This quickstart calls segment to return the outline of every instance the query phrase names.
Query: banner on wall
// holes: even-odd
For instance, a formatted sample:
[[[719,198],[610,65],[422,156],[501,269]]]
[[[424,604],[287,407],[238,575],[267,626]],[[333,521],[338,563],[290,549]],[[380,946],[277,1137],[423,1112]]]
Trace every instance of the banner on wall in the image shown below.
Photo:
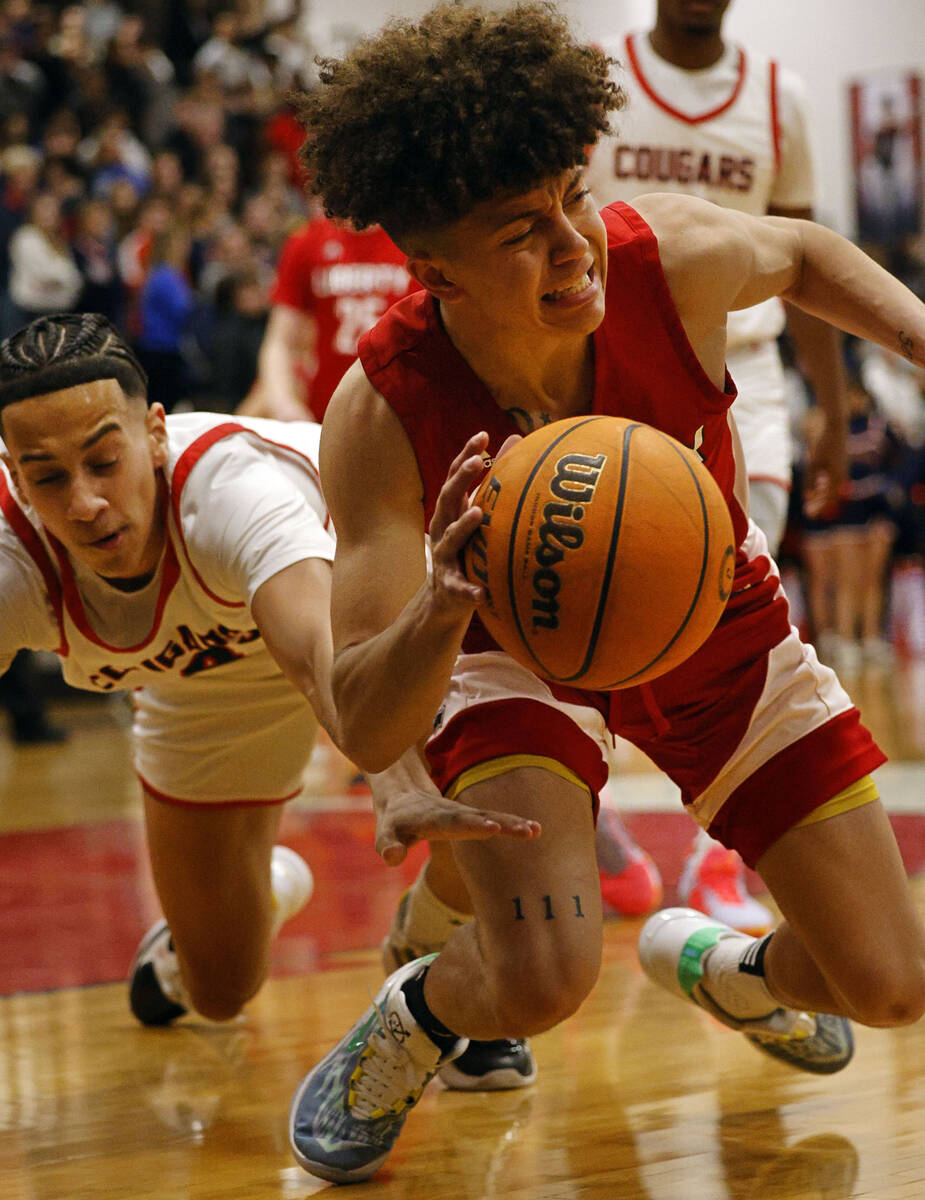
[[[922,77],[913,71],[879,71],[852,82],[849,91],[850,98],[858,239],[887,248],[896,247],[905,237],[922,232],[923,213],[922,98]]]

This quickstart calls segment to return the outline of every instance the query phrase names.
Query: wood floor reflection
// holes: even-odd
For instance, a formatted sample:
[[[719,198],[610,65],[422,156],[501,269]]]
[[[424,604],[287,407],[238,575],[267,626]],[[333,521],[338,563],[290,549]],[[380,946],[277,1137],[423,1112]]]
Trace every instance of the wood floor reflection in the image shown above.
[[[329,747],[314,760],[307,794],[286,811],[282,839],[305,855],[315,872],[316,894],[274,946],[273,975],[241,1020],[223,1028],[189,1019],[168,1030],[141,1029],[129,1015],[124,977],[138,938],[159,913],[146,858],[137,784],[131,772],[123,707],[99,703],[64,708],[57,716],[72,732],[64,747],[17,750],[0,740],[0,1200],[304,1200],[330,1188],[304,1174],[291,1160],[285,1135],[288,1104],[299,1079],[347,1029],[382,981],[376,948],[424,851],[418,847],[402,870],[390,871],[375,855],[368,796],[348,794],[350,769]],[[422,1200],[915,1200],[925,1199],[925,1024],[891,1032],[858,1029],[855,1061],[831,1080],[802,1075],[766,1058],[700,1011],[654,989],[641,973],[634,949],[641,921],[613,919],[605,926],[605,962],[598,986],[576,1017],[534,1041],[540,1077],[529,1090],[484,1095],[451,1093],[433,1084],[413,1113],[386,1170],[346,1195]],[[894,760],[878,774],[919,904],[925,905],[925,747],[925,662],[912,662],[885,679],[865,680],[855,690],[866,719]],[[689,823],[653,772],[623,747],[614,760],[630,809],[626,823],[660,862],[669,903],[690,834]]]
[[[347,1194],[410,1200],[573,1200],[836,1200],[856,1196],[903,1200],[925,1196],[925,1025],[892,1032],[858,1030],[856,1061],[833,1080],[802,1075],[763,1057],[740,1037],[649,985],[636,964],[634,947],[639,921],[614,921],[606,927],[606,963],[596,992],[572,1020],[534,1041],[541,1075],[532,1089],[487,1095],[449,1093],[434,1083],[413,1113],[386,1170]],[[0,999],[0,1194],[8,1200],[299,1200],[328,1189],[290,1163],[286,1139],[287,1104],[300,1077],[343,1032],[380,981],[373,953],[364,965],[303,977],[271,980],[238,1023],[221,1027],[188,1020],[169,1030],[142,1030],[129,1019],[122,984]]]

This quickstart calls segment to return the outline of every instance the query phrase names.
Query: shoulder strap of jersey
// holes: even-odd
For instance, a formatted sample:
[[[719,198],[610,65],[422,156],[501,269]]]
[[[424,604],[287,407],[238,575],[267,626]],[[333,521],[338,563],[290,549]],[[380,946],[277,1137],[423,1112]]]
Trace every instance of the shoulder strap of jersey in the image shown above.
[[[229,600],[214,593],[205,582],[190,555],[186,543],[181,520],[181,499],[184,486],[195,466],[206,452],[216,443],[233,434],[248,434],[295,457],[308,473],[321,493],[321,482],[317,468],[310,458],[296,447],[283,442],[276,442],[255,430],[234,421],[220,423],[199,436],[181,453],[174,468],[171,480],[170,501],[174,522],[186,560],[198,584],[211,599],[225,607],[238,609],[246,607],[243,601]],[[324,528],[329,528],[330,516],[325,509]]]

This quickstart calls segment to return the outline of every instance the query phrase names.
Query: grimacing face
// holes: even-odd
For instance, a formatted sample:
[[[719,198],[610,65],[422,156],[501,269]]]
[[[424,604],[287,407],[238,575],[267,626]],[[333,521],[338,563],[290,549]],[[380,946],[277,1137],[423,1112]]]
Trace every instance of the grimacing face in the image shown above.
[[[155,571],[164,543],[164,520],[158,498],[157,472],[167,461],[166,429],[162,405],[146,406],[144,399],[127,397],[116,380],[109,377],[7,405],[2,414],[3,438],[7,448],[4,458],[21,499],[33,507],[46,529],[62,543],[72,558],[108,580],[136,580]]]
[[[483,202],[448,229],[439,249],[418,274],[418,279],[448,305],[462,303],[496,334],[526,346],[541,340],[589,336],[603,319],[606,264],[606,230],[579,168],[548,179],[528,192]],[[413,254],[409,264],[416,269]]]

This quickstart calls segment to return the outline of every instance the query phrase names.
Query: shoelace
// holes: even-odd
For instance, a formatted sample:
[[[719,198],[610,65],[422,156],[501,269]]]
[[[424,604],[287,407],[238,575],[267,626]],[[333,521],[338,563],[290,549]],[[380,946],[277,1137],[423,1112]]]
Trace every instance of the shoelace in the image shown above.
[[[415,1061],[404,1047],[388,1033],[385,1015],[377,1004],[376,1008],[381,1027],[369,1036],[367,1049],[361,1057],[352,1080],[351,1110],[355,1117],[368,1120],[375,1119],[389,1112],[397,1115],[415,1101],[433,1072]],[[439,1053],[435,1047],[435,1068]]]

